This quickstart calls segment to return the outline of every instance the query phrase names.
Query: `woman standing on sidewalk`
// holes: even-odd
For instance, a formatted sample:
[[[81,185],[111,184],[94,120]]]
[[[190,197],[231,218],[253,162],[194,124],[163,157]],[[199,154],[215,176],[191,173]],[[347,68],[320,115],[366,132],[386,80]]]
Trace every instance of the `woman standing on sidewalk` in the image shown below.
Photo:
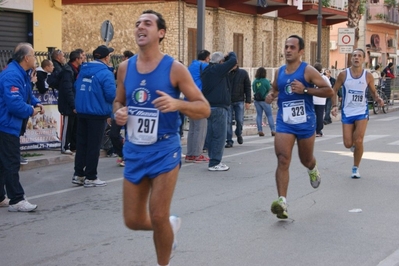
[[[256,78],[253,82],[252,87],[254,94],[254,102],[257,114],[256,122],[259,136],[264,136],[262,124],[262,120],[263,112],[265,112],[271,132],[271,136],[275,136],[275,126],[272,113],[272,109],[271,105],[265,102],[265,98],[269,91],[271,87],[269,80],[266,79],[266,68],[260,67],[257,71],[255,77]]]

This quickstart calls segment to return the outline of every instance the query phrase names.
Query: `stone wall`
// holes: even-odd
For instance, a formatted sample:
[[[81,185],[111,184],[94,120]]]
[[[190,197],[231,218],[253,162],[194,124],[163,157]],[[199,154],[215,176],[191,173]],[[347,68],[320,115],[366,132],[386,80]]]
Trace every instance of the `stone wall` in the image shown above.
[[[195,5],[189,5],[182,1],[164,1],[160,2],[151,2],[111,4],[95,4],[63,5],[62,28],[62,50],[69,51],[79,47],[90,53],[100,44],[104,44],[100,36],[100,28],[103,21],[110,20],[114,27],[114,38],[108,45],[115,48],[115,52],[120,54],[127,49],[136,52],[137,48],[134,40],[133,31],[135,22],[143,10],[152,9],[162,13],[167,23],[167,32],[161,46],[163,52],[169,54],[187,65],[191,63],[187,59],[187,36],[188,28],[197,28],[197,10]],[[223,9],[207,8],[205,14],[205,50],[227,52],[233,50],[233,33],[241,33],[244,37],[244,54],[243,67],[256,67],[260,66],[275,67],[284,63],[283,51],[285,39],[292,34],[297,34],[304,37],[306,52],[302,60],[307,61],[310,57],[310,43],[317,40],[317,26],[309,24],[285,20],[278,18],[259,15],[253,16],[230,11]],[[329,29],[324,27],[323,34],[322,64],[327,66],[329,51]]]

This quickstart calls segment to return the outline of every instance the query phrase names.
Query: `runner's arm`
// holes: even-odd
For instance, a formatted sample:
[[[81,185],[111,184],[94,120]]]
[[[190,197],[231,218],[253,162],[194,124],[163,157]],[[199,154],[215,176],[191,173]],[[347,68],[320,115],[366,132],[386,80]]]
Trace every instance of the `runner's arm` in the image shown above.
[[[329,98],[333,96],[334,94],[332,87],[331,89],[331,84],[329,84],[313,66],[307,65],[306,69],[305,70],[305,80],[306,80],[310,83],[314,84],[317,88],[312,87],[308,87],[308,92],[306,93],[315,96]]]
[[[276,97],[277,97],[279,92],[278,89],[277,82],[278,72],[278,68],[275,72],[274,79],[271,85],[271,88],[265,99],[266,103],[271,104]]]
[[[117,83],[116,96],[113,105],[114,118],[117,124],[120,125],[125,125],[127,121],[128,116],[127,115],[127,108],[125,107],[126,103],[126,99],[124,83],[125,78],[126,74],[127,64],[128,60],[125,60],[119,65],[117,75]]]
[[[175,99],[171,97],[165,93],[161,91],[156,92],[161,96],[154,100],[153,103],[161,112],[165,112],[178,111],[186,115],[192,119],[196,119],[207,118],[210,114],[210,107],[208,102],[195,84],[189,72],[185,66],[179,62],[174,61],[172,66],[170,79],[173,86],[180,89],[179,90],[183,93],[187,99],[187,101],[179,99]]]

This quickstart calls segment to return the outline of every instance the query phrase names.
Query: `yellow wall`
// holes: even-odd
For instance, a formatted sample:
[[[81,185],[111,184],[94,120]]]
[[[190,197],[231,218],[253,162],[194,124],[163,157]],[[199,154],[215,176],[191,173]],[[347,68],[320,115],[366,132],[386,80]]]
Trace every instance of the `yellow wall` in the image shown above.
[[[34,49],[37,51],[47,51],[47,47],[51,46],[56,47],[62,49],[62,15],[61,0],[55,0],[53,5],[53,0],[34,0],[33,26],[34,34]]]

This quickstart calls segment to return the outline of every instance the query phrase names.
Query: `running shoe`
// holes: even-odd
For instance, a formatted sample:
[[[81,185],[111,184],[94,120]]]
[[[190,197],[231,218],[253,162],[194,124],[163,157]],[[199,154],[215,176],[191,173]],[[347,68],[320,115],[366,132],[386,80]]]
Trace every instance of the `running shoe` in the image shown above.
[[[25,165],[28,164],[28,159],[24,158],[26,157],[20,156],[20,163],[21,165]]]
[[[209,162],[210,159],[207,157],[203,155],[200,155],[196,157],[195,158],[194,162],[197,163],[205,162]]]
[[[118,157],[116,161],[117,165],[121,166],[119,167],[124,167],[125,165],[125,163],[122,157]]]
[[[83,186],[84,184],[85,177],[75,176],[73,176],[72,181],[72,183],[80,186]]]
[[[0,207],[8,207],[9,205],[9,201],[10,201],[7,197],[1,202],[0,203]]]
[[[313,170],[308,170],[308,172],[310,180],[311,186],[314,188],[318,188],[320,184],[321,180],[320,174],[317,168],[317,166],[316,164]]]
[[[186,155],[185,158],[185,162],[188,163],[193,163],[195,161],[196,157],[197,156],[190,156]]]
[[[225,171],[229,170],[229,167],[226,165],[222,163],[219,163],[219,164],[208,168],[209,171]]]
[[[358,167],[354,166],[352,168],[352,173],[351,178],[356,179],[357,179],[361,178]]]
[[[86,178],[84,182],[84,186],[85,188],[92,187],[102,187],[107,185],[107,183],[106,182],[101,180],[97,178],[98,179],[91,180],[87,179]]]
[[[280,198],[277,200],[273,201],[272,205],[271,206],[271,212],[277,216],[277,218],[282,219],[287,219],[288,217],[287,208],[287,204],[282,200],[284,199]]]
[[[9,205],[8,210],[10,212],[29,212],[34,211],[37,207],[37,205],[29,203],[27,200],[23,200],[15,204],[11,205]]]
[[[67,149],[68,150],[62,150],[61,153],[64,154],[70,155],[74,155],[74,154],[71,150]]]

